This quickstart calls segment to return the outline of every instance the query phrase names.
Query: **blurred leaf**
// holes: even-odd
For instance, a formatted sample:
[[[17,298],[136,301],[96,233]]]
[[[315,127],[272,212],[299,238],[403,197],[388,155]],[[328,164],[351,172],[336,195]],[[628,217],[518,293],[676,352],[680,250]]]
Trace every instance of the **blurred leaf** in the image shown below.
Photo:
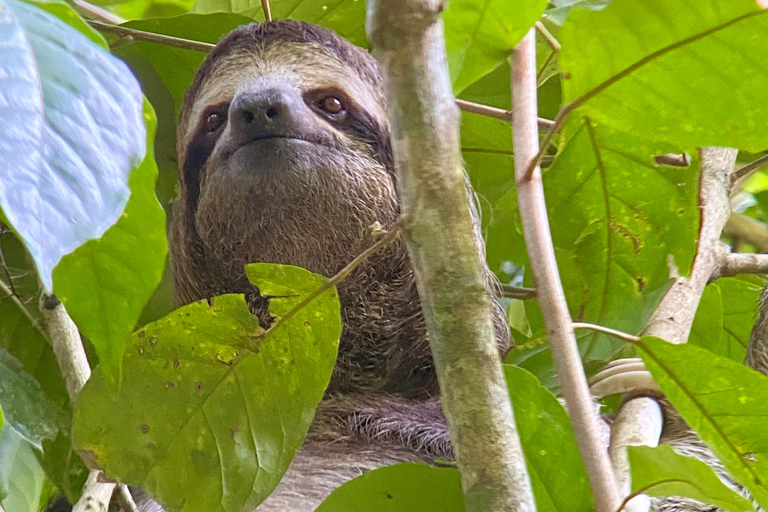
[[[302,442],[331,375],[341,329],[339,305],[335,289],[328,290],[278,328],[264,335],[255,316],[250,313],[241,294],[219,296],[210,306],[205,300],[185,306],[131,336],[125,358],[122,384],[118,393],[109,392],[99,374],[94,374],[81,393],[75,410],[74,429],[75,446],[117,479],[139,486],[171,512],[183,509],[209,512],[251,510],[274,489]],[[290,298],[270,300],[270,313],[280,316],[327,280],[299,268],[278,265],[256,264],[248,266],[249,275],[259,275],[259,285],[277,281]]]
[[[458,470],[450,468],[439,468],[417,463],[400,463],[367,472],[356,478],[345,483],[333,491],[314,512],[461,512],[465,510],[461,487],[461,480]]]
[[[443,14],[447,57],[453,84],[454,91],[458,92],[493,70],[508,58],[512,49],[532,27],[542,14],[547,5],[547,0],[459,0],[448,2]]]
[[[102,371],[110,386],[117,386],[127,335],[132,332],[145,305],[162,276],[167,250],[165,214],[155,195],[154,189],[157,176],[157,167],[154,160],[153,143],[156,121],[152,107],[146,101],[144,117],[147,127],[147,153],[143,163],[132,172],[129,181],[131,196],[121,217],[100,239],[90,241],[62,259],[54,271],[54,292],[63,303],[80,330],[92,343],[98,355]]]
[[[42,439],[51,439],[56,437],[62,417],[62,411],[44,395],[38,382],[25,372],[18,360],[11,355],[4,349],[0,347],[0,404],[3,410],[6,422],[21,436],[28,442],[40,450]]]
[[[6,425],[0,434],[0,461],[4,462],[0,466],[0,505],[8,512],[38,512],[43,504],[43,493],[45,481],[45,474],[36,459],[31,445],[12,428]]]
[[[34,54],[37,77],[30,83],[27,69],[27,87],[13,92],[11,97],[24,97],[24,112],[30,113],[30,98],[42,96],[45,118],[26,119],[33,125],[40,126],[40,136],[25,139],[2,151],[4,161],[0,167],[0,205],[13,227],[21,236],[36,261],[45,289],[52,290],[51,272],[62,256],[90,239],[99,237],[118,219],[128,197],[127,175],[145,154],[145,132],[140,110],[140,88],[127,67],[93,43],[84,35],[45,11],[17,0],[5,0],[21,24]],[[2,125],[19,125],[17,108],[4,113]],[[8,160],[14,153],[25,161],[21,166]],[[14,74],[2,59],[3,75]]]
[[[532,374],[518,367],[505,364],[504,371],[514,410],[514,414],[525,456],[529,473],[533,482],[534,492],[539,512],[550,510],[561,512],[593,511],[592,495],[582,460],[573,433],[567,413],[552,393],[542,386]]]
[[[697,433],[738,482],[747,488],[761,507],[765,508],[768,503],[768,452],[768,432],[764,427],[768,414],[768,377],[732,360],[720,357],[704,349],[688,344],[674,345],[657,338],[643,337],[638,344],[638,352],[664,394],[685,420]]]
[[[569,102],[581,98],[587,100],[578,108],[581,114],[644,138],[669,141],[685,149],[716,145],[737,147],[752,151],[760,151],[768,147],[768,121],[763,106],[768,103],[768,75],[763,64],[768,48],[768,11],[760,10],[754,0],[704,0],[692,3],[687,0],[616,0],[600,11],[574,8],[560,33],[562,48],[560,61],[564,76],[564,101]]]
[[[739,278],[721,278],[706,287],[698,308],[689,339],[689,343],[705,348],[716,354],[743,363],[759,301],[762,284]]]
[[[324,1],[310,0],[270,0],[270,11],[273,19],[291,19],[307,21],[330,29],[349,40],[354,44],[365,47],[367,43],[365,31],[365,0],[328,0]],[[219,13],[237,13],[257,21],[265,21],[260,0],[197,0],[191,12],[200,14]]]
[[[668,444],[653,448],[646,446],[629,446],[628,449],[631,471],[632,493],[640,491],[649,496],[677,496],[690,498],[732,512],[750,512],[754,510],[750,502],[724,484],[707,464],[694,458],[678,455]]]

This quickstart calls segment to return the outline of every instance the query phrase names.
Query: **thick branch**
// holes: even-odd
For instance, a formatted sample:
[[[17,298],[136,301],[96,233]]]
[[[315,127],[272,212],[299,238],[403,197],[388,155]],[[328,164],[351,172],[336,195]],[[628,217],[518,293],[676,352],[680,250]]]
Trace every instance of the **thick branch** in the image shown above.
[[[643,334],[656,336],[674,343],[686,343],[699,302],[705,286],[720,269],[722,258],[721,234],[730,214],[729,191],[737,150],[729,148],[708,147],[700,149],[701,167],[699,205],[701,216],[697,250],[690,277],[676,277],[675,281],[643,329]]]
[[[715,269],[714,274],[711,276],[710,281],[722,277],[734,276],[741,274],[768,274],[768,254],[740,253],[733,253],[727,252],[727,248],[723,247],[723,253],[721,258],[719,267]]]
[[[513,129],[516,177],[519,206],[523,223],[526,245],[554,361],[581,454],[592,486],[597,512],[614,512],[621,502],[608,455],[602,442],[598,415],[588,389],[556,263],[548,221],[540,169],[535,163],[530,176],[526,171],[538,153],[535,45],[534,31],[530,31],[514,51],[512,57],[512,84],[514,112]]]
[[[442,394],[441,398],[462,481],[467,511],[534,511],[535,505],[497,348],[492,320],[492,299],[485,286],[485,271],[474,222],[459,145],[459,112],[454,101],[447,69],[439,0],[374,0],[368,3],[367,30],[381,68],[392,130],[393,148],[404,217],[403,236],[412,260]]]

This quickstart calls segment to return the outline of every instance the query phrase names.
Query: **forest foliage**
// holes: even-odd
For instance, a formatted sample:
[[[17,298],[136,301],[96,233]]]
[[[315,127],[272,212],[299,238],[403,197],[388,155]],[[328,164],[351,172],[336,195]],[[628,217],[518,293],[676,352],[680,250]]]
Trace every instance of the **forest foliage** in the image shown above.
[[[271,493],[301,443],[331,374],[341,329],[338,300],[332,288],[298,311],[292,309],[326,280],[296,267],[249,265],[248,277],[267,293],[283,298],[270,302],[271,315],[287,318],[264,333],[240,296],[228,295],[174,309],[167,260],[166,215],[176,192],[176,116],[204,52],[98,32],[63,0],[0,0],[0,427],[0,502],[7,512],[36,512],[57,492],[77,500],[88,472],[81,456],[96,462],[113,478],[142,487],[170,511],[248,511]],[[560,44],[559,52],[541,30],[537,34],[539,116],[563,121],[544,157],[543,181],[557,261],[572,318],[632,333],[639,331],[671,284],[671,270],[688,275],[696,252],[700,219],[698,146],[731,146],[740,149],[739,163],[750,163],[768,149],[768,13],[751,0],[449,0],[443,12],[447,57],[456,98],[510,110],[510,51],[538,20]],[[724,277],[706,286],[687,345],[672,345],[648,336],[634,345],[597,331],[578,331],[578,342],[588,375],[617,357],[640,355],[668,399],[761,506],[768,509],[768,378],[742,365],[763,282],[759,276]],[[516,345],[505,361],[506,377],[539,511],[589,511],[593,499],[566,412],[557,399],[559,389],[537,301],[504,299]],[[505,284],[532,286],[515,189],[510,122],[463,111],[461,129],[463,157],[481,208],[489,266]],[[405,464],[370,472],[336,490],[318,511],[353,511],[364,500],[367,511],[464,510],[456,469]],[[95,3],[126,19],[123,27],[213,44],[236,26],[264,19],[261,0],[100,0]],[[735,512],[752,508],[699,462],[662,447],[632,449],[633,491],[643,486],[648,494],[689,496]],[[38,310],[40,291],[58,296],[85,338],[94,373],[75,404],[70,402]],[[272,17],[306,20],[329,28],[366,47],[364,0],[271,0]],[[759,171],[732,193],[733,214],[768,222],[768,175]],[[759,242],[734,236],[724,238],[737,252],[768,252]],[[665,154],[689,154],[689,166],[662,165],[653,158]]]

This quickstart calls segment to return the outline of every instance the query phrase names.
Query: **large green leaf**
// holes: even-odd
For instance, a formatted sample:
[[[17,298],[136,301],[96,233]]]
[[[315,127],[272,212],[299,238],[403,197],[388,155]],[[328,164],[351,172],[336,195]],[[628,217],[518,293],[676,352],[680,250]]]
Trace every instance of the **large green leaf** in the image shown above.
[[[761,507],[765,508],[768,503],[768,432],[764,427],[768,417],[768,377],[732,360],[718,356],[707,350],[688,344],[674,345],[657,338],[643,337],[638,344],[638,352],[664,394],[680,413],[685,421],[693,428],[738,482],[747,488]]]
[[[504,371],[514,410],[515,420],[518,429],[534,491],[538,511],[576,512],[581,511],[588,512],[593,510],[592,496],[587,476],[573,433],[567,413],[552,393],[542,386],[532,374],[516,366],[504,365]]]
[[[572,118],[564,128],[564,142],[553,165],[546,170],[543,177],[552,236],[561,277],[572,316],[583,321],[609,326],[627,332],[637,332],[670,282],[668,261],[671,256],[680,273],[687,274],[696,248],[695,243],[699,213],[697,206],[698,178],[695,164],[687,168],[656,166],[652,156],[675,151],[674,147],[642,142],[632,136],[586,118]],[[518,262],[521,242],[515,190],[511,190],[497,203],[488,233],[489,255],[497,260],[511,259]],[[602,334],[590,333],[579,337],[586,358],[601,359],[609,358],[623,345]],[[537,307],[532,304],[526,306],[529,312]]]
[[[302,442],[331,375],[341,329],[339,305],[335,289],[329,289],[283,324],[264,334],[256,317],[250,313],[241,294],[216,297],[210,306],[205,300],[185,306],[130,336],[121,386],[117,393],[110,392],[99,374],[94,374],[81,393],[76,407],[73,431],[76,446],[117,479],[140,486],[169,511],[250,511],[276,486]],[[248,268],[251,275],[258,274],[257,284],[266,294],[278,287],[286,298],[271,298],[270,311],[278,319],[326,280],[299,268],[277,265],[257,264]]]
[[[365,31],[365,0],[329,0],[325,1],[309,0],[270,0],[270,7],[272,19],[293,19],[306,21],[326,27],[333,30],[353,43],[365,47],[367,43]],[[261,0],[198,0],[190,12],[203,14],[212,13],[237,13],[257,21],[265,21]]]
[[[0,504],[6,512],[37,512],[41,510],[45,480],[45,473],[37,461],[32,446],[12,428],[6,425],[0,434],[0,488]]]
[[[707,286],[704,291],[695,316],[688,342],[707,349],[721,356],[727,357],[738,362],[744,361],[763,282],[754,282],[753,278],[722,278]]]
[[[560,34],[562,49],[560,61],[564,76],[564,97],[565,101],[586,100],[580,109],[586,115],[642,137],[669,141],[686,148],[715,145],[729,145],[753,151],[764,150],[768,145],[768,120],[763,107],[768,103],[768,75],[764,64],[768,49],[768,11],[761,11],[754,0],[704,0],[693,2],[686,0],[615,0],[602,11],[574,8]]]
[[[147,126],[147,154],[143,163],[134,170],[129,179],[131,196],[121,217],[100,239],[90,241],[62,259],[54,271],[54,291],[66,306],[68,311],[80,330],[92,343],[99,358],[101,368],[110,385],[116,386],[119,380],[122,359],[126,344],[126,337],[135,327],[143,308],[162,276],[167,250],[165,213],[156,198],[154,189],[157,176],[157,167],[154,160],[153,142],[156,120],[152,107],[145,102],[145,118]]]
[[[25,71],[26,87],[13,93],[42,97],[45,117],[32,123],[41,123],[41,133],[30,166],[0,165],[0,203],[5,215],[25,242],[37,264],[41,279],[47,290],[52,290],[51,272],[62,256],[91,239],[99,237],[117,220],[128,198],[127,178],[131,169],[141,161],[145,152],[145,132],[141,111],[141,90],[126,65],[90,41],[88,37],[43,10],[17,0],[6,0],[5,9],[10,9],[20,22],[34,54],[38,87],[30,90],[29,72]],[[3,158],[25,158],[32,139],[27,135],[20,146],[14,144],[2,150]],[[18,124],[15,108],[3,113],[2,124]],[[22,113],[27,116],[36,111],[26,99]],[[3,75],[13,74],[2,59]],[[37,150],[43,158],[34,159]]]
[[[314,512],[461,512],[465,510],[461,489],[461,477],[457,470],[449,468],[436,468],[424,464],[410,463],[401,463],[367,472],[335,489]]]
[[[677,496],[689,498],[733,512],[750,512],[754,510],[750,502],[724,484],[707,464],[697,459],[677,454],[669,445],[663,445],[654,448],[646,446],[629,446],[628,451],[631,470],[632,492],[641,492],[650,496]]]
[[[4,412],[6,422],[11,426],[29,443],[40,449],[43,439],[52,439],[57,435],[62,417],[62,411],[45,396],[40,387],[39,383],[26,372],[18,361],[4,349],[0,347],[0,404]]]
[[[547,0],[454,0],[448,3],[443,15],[445,30],[446,51],[453,84],[454,91],[459,92],[500,65],[508,58],[511,51],[539,18],[548,4]]]

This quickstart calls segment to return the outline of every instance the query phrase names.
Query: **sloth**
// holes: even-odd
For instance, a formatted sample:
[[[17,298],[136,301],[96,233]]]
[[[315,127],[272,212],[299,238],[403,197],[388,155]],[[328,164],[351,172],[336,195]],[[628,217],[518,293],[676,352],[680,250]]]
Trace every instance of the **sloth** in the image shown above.
[[[176,303],[180,305],[226,293],[244,293],[251,309],[262,323],[269,323],[268,301],[246,278],[243,266],[252,262],[291,264],[330,278],[376,241],[370,226],[394,227],[400,210],[386,110],[378,66],[370,54],[328,30],[298,21],[287,20],[240,26],[221,41],[202,64],[186,94],[181,110],[177,135],[181,193],[173,208],[171,231],[171,256]],[[365,471],[402,461],[427,461],[453,458],[445,420],[441,411],[437,381],[411,264],[404,244],[397,240],[365,261],[338,285],[343,325],[337,361],[329,385],[304,443],[277,489],[258,507],[259,511],[312,511],[334,488]],[[494,329],[501,354],[509,349],[510,335],[502,306],[494,299]],[[495,297],[495,279],[485,268],[487,293]],[[476,222],[477,251],[485,262],[483,242]],[[142,511],[160,510],[157,505],[142,499]],[[467,202],[476,220],[478,216],[471,200]]]

